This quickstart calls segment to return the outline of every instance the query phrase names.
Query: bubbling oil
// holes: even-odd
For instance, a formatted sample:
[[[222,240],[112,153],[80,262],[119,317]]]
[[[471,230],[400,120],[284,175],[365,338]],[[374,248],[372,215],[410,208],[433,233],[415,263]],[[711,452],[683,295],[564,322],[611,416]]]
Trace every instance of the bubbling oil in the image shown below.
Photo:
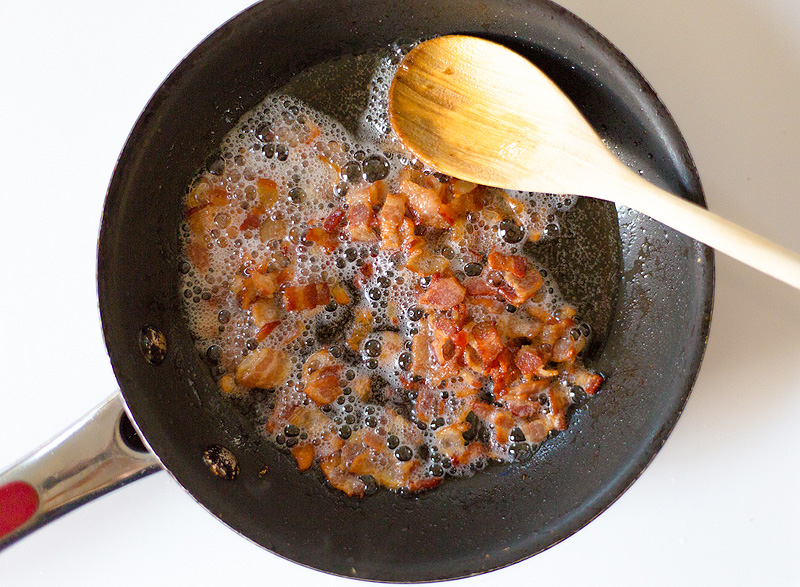
[[[419,331],[419,292],[426,279],[406,268],[397,251],[382,249],[378,242],[355,242],[342,235],[330,255],[306,239],[307,230],[344,205],[348,191],[379,180],[385,182],[390,193],[397,189],[401,172],[410,167],[424,174],[436,174],[408,153],[390,129],[387,112],[388,88],[400,60],[410,45],[395,45],[382,52],[354,59],[367,82],[361,96],[353,99],[342,87],[326,89],[342,122],[302,98],[302,87],[291,84],[249,111],[221,142],[218,155],[212,158],[191,187],[186,208],[202,205],[204,195],[223,192],[230,205],[208,220],[208,239],[202,243],[186,221],[180,235],[186,259],[181,263],[182,297],[197,348],[219,380],[230,374],[248,353],[267,346],[284,351],[291,362],[288,380],[256,406],[258,426],[273,443],[291,448],[305,441],[324,454],[331,437],[289,425],[268,431],[271,416],[284,404],[314,405],[302,390],[302,368],[308,357],[324,349],[345,365],[340,378],[341,395],[322,409],[342,440],[367,427],[379,435],[399,462],[417,458],[424,464],[419,476],[464,475],[486,464],[485,460],[460,468],[442,454],[434,431],[457,420],[465,405],[458,392],[464,384],[458,376],[444,380],[437,386],[445,411],[431,423],[416,421],[411,410],[416,395],[403,385],[410,365],[410,341]],[[293,246],[294,284],[326,283],[330,288],[345,283],[351,303],[342,305],[332,302],[313,311],[287,313],[267,338],[258,343],[258,329],[250,312],[242,308],[231,288],[246,267],[280,262],[282,253],[281,238],[271,238],[268,230],[247,224],[250,213],[264,202],[259,199],[260,182],[267,178],[280,196],[269,203],[264,215],[266,225],[284,227]],[[503,201],[510,202],[519,223],[504,226],[479,213],[467,213],[463,239],[446,232],[426,233],[431,249],[448,260],[457,278],[476,272],[475,250],[521,255],[526,241],[557,237],[560,214],[572,207],[572,198],[557,195],[504,192]],[[542,289],[532,302],[553,314],[565,304],[554,281],[545,276]],[[355,350],[346,344],[346,335],[355,315],[370,314],[374,325]],[[490,431],[483,440],[491,446],[492,457],[511,461],[519,452],[520,443],[499,443]],[[327,77],[337,81],[336,65],[322,64],[311,76],[318,97]],[[202,247],[209,260],[206,268],[192,261],[192,247]],[[371,396],[361,400],[353,386],[366,378],[370,382]],[[249,391],[229,377],[226,393],[245,394]],[[470,310],[475,320],[496,318],[477,306]],[[547,277],[546,268],[530,259],[534,267]]]

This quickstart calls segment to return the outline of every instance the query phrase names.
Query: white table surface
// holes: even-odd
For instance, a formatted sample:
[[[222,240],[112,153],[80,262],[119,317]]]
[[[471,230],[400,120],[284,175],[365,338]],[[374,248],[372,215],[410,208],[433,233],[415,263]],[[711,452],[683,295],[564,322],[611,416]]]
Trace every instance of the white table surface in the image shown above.
[[[1,2],[0,15],[0,333],[0,468],[12,462],[99,404],[116,386],[101,335],[95,284],[96,243],[104,195],[117,156],[141,109],[175,64],[213,29],[248,5],[250,0],[182,0]],[[800,585],[800,293],[717,254],[717,285],[714,315],[706,358],[690,401],[672,436],[644,475],[610,509],[577,534],[535,558],[491,574],[459,581],[463,586],[496,585]],[[695,157],[711,209],[800,252],[800,3],[795,0],[566,0],[562,3],[609,37],[647,77],[675,117]],[[284,561],[239,537],[199,506],[166,473],[158,473],[80,508],[0,554],[0,584],[5,586],[166,585],[355,585],[354,581],[324,575]]]

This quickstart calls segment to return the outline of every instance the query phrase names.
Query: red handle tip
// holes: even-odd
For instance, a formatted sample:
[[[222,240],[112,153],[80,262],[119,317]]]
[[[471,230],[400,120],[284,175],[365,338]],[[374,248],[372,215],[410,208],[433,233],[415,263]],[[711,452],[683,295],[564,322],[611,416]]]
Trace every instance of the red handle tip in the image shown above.
[[[0,538],[4,537],[26,522],[36,513],[39,503],[39,497],[37,492],[30,484],[20,481],[15,481],[0,487]]]

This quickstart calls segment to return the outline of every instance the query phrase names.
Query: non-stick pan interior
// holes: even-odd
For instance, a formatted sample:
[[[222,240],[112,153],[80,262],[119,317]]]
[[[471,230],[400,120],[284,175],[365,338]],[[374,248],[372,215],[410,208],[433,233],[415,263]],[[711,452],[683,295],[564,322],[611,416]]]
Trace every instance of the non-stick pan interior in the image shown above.
[[[178,237],[186,185],[241,115],[300,71],[343,54],[361,54],[396,42],[461,31],[504,41],[533,60],[557,81],[620,156],[651,180],[693,201],[703,203],[700,185],[688,150],[665,108],[629,63],[597,33],[561,8],[544,1],[335,1],[323,3],[304,0],[292,3],[266,2],[256,5],[214,33],[177,68],[148,105],[123,151],[107,197],[99,254],[99,294],[105,334],[114,369],[137,425],[169,471],[207,508],[250,539],[289,559],[332,573],[378,580],[423,581],[464,576],[503,566],[539,552],[583,526],[616,499],[651,460],[675,423],[696,375],[705,345],[713,283],[713,263],[708,249],[635,213],[595,201],[583,200],[563,220],[563,237],[537,246],[535,253],[552,269],[567,298],[573,298],[596,332],[590,362],[608,378],[602,392],[575,410],[569,429],[553,438],[526,463],[490,468],[473,478],[449,481],[432,492],[408,498],[384,490],[360,501],[326,488],[314,472],[299,474],[291,457],[266,445],[236,405],[219,401],[208,369],[194,349],[182,311],[178,271]],[[203,451],[214,445],[226,447],[237,456],[240,473],[232,480],[213,475],[202,459]],[[140,350],[140,332],[146,325],[162,331],[167,338],[167,356],[161,364],[150,364]]]

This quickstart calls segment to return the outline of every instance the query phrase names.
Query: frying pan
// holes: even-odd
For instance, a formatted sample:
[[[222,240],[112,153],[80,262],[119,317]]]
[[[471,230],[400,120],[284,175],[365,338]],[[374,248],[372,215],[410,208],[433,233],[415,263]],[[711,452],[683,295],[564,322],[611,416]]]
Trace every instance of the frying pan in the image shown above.
[[[703,200],[697,176],[685,145],[667,112],[635,70],[598,34],[560,8],[545,2],[503,5],[503,18],[494,19],[483,3],[403,3],[395,6],[332,2],[323,6],[259,4],[216,33],[181,64],[148,105],[122,153],[107,198],[100,243],[98,277],[104,332],[116,375],[132,417],[163,465],[210,511],[251,539],[292,560],[333,573],[370,579],[420,581],[463,576],[498,568],[538,552],[571,534],[596,516],[624,491],[654,456],[677,420],[699,367],[710,317],[713,270],[710,251],[635,214],[585,200],[566,220],[568,238],[537,251],[553,269],[567,296],[575,299],[596,328],[592,364],[609,377],[604,393],[576,409],[570,429],[554,438],[529,461],[506,468],[492,468],[473,478],[450,482],[435,491],[409,500],[384,491],[358,503],[327,490],[314,475],[298,475],[290,458],[263,444],[238,407],[218,402],[206,367],[194,352],[177,297],[177,235],[183,191],[189,178],[204,162],[228,127],[268,92],[287,81],[292,74],[346,51],[358,53],[395,40],[457,31],[482,34],[512,44],[554,77],[621,154],[655,181],[700,204]],[[235,480],[214,476],[202,458],[209,448],[222,446],[236,454],[239,473]],[[141,465],[123,470],[116,484],[153,470],[153,460],[131,442],[120,457]],[[162,357],[142,341],[157,331],[166,337],[166,354]],[[102,411],[117,431],[118,399]],[[601,265],[577,267],[588,262],[587,250],[601,251]],[[280,68],[270,57],[281,54]]]

